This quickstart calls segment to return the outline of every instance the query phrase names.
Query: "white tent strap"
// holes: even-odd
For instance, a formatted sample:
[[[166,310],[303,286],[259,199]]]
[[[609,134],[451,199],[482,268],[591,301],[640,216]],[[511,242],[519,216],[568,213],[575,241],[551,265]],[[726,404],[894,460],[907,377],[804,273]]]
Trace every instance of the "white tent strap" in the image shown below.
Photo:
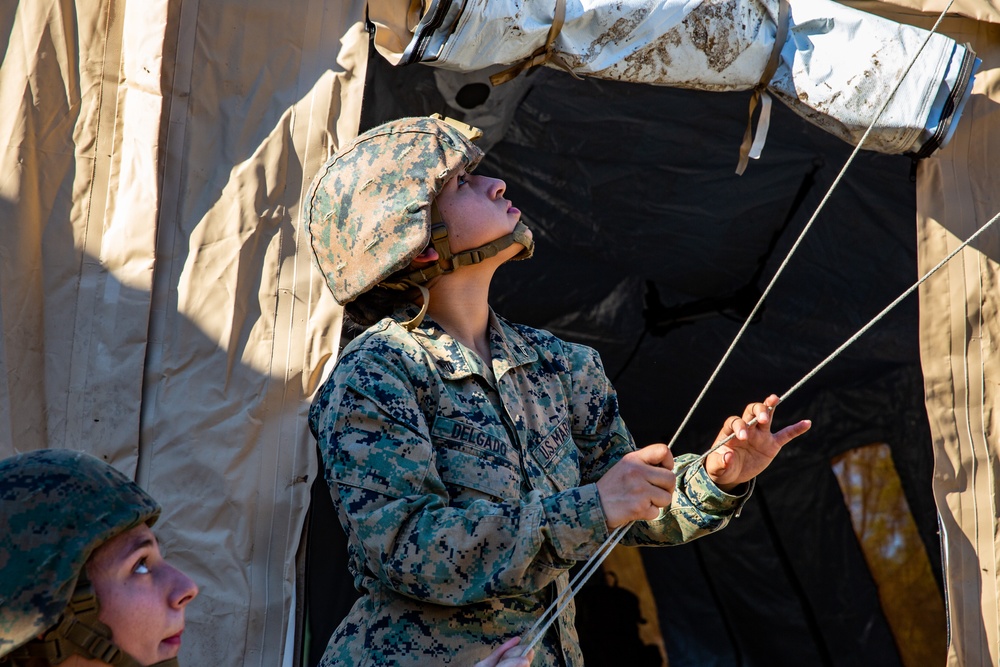
[[[758,159],[765,143],[769,125],[772,99],[767,91],[767,86],[777,70],[780,60],[780,55],[787,37],[789,21],[789,6],[787,0],[779,0],[779,8],[778,15],[775,19],[776,32],[774,44],[770,56],[759,81],[752,93],[749,107],[747,127],[740,147],[738,164],[736,170],[737,175],[742,175],[746,168],[749,158]],[[759,100],[761,107],[756,134],[752,133],[753,113]]]
[[[751,159],[759,159],[764,145],[769,127],[770,114],[772,103],[772,99],[770,95],[765,89],[760,92],[761,98],[761,111],[759,120],[753,143],[747,156]]]
[[[523,644],[525,651],[531,649],[548,630],[569,603],[624,536],[631,524],[627,524],[614,530],[584,567],[525,634]],[[998,213],[895,299],[852,336],[829,355],[782,395],[779,400],[779,404],[784,401],[864,334],[936,272],[994,224],[1000,217]],[[735,435],[731,434],[700,456],[697,465],[701,464],[707,456],[732,440]],[[755,417],[747,423],[752,426],[758,422]],[[544,625],[538,626],[545,619]]]
[[[672,448],[717,377],[751,322],[752,322],[776,283],[825,205],[871,133],[875,125],[886,109],[931,37],[935,34],[942,20],[955,0],[950,0],[947,4],[917,50],[894,87],[854,149],[821,201],[792,246],[733,340],[675,432],[668,444],[668,448]]]

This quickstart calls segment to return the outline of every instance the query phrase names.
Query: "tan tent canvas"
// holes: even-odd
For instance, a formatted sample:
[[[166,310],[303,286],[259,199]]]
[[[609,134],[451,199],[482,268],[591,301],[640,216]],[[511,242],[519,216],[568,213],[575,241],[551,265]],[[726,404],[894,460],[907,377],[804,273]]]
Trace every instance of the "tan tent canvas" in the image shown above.
[[[998,576],[998,476],[1000,465],[997,436],[1000,431],[1000,360],[997,347],[1000,264],[1000,234],[993,229],[982,242],[967,250],[949,267],[946,279],[935,281],[920,292],[921,322],[921,355],[928,412],[934,437],[935,465],[934,492],[941,516],[942,549],[945,557],[951,638],[951,664],[996,664],[1000,659],[1000,580]],[[1000,39],[999,25],[957,20],[950,34],[974,42],[988,67],[978,78],[969,117],[940,157],[923,163],[918,174],[918,235],[921,267],[927,269],[1000,210],[1000,190],[989,166],[1000,148],[994,128],[998,101],[997,76]]]
[[[339,311],[311,264],[311,253],[299,217],[299,204],[311,175],[344,138],[357,132],[367,52],[362,3],[282,2],[102,2],[76,4],[35,1],[5,4],[0,13],[0,133],[4,137],[0,186],[0,327],[0,455],[44,447],[87,449],[136,477],[166,508],[158,534],[172,560],[201,584],[201,599],[190,610],[181,659],[187,664],[292,665],[295,610],[296,563],[311,483],[316,476],[315,447],[304,420],[309,398],[338,347]]]

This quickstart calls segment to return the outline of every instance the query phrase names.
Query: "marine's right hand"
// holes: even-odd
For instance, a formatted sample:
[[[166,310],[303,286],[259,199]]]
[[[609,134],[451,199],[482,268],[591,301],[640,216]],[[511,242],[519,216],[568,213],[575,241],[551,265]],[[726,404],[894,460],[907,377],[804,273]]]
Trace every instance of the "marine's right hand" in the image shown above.
[[[658,518],[661,508],[669,506],[677,482],[673,471],[673,457],[666,444],[656,443],[627,454],[612,467],[597,483],[601,504],[609,530],[636,520],[652,520]]]

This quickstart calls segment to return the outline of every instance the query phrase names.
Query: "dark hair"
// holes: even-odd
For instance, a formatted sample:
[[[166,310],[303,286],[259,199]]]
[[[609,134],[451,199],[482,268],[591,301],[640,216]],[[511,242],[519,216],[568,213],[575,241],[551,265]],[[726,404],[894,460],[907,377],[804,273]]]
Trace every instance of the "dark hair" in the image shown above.
[[[409,289],[397,289],[385,286],[389,284],[401,285],[414,270],[411,265],[395,272],[379,284],[366,291],[344,306],[345,313],[351,326],[344,332],[352,337],[390,315],[400,307],[408,304],[417,303],[420,294],[416,286]]]
[[[358,296],[358,297],[344,306],[345,313],[352,323],[363,328],[367,328],[393,313],[399,307],[415,301],[419,293],[415,288],[403,291],[377,286]]]
[[[3,659],[9,660],[12,667],[52,667],[52,663],[46,658],[38,656],[27,657],[16,655],[8,655]],[[22,646],[33,646],[44,647],[44,642],[39,639],[33,639]],[[44,650],[42,647],[37,650]]]

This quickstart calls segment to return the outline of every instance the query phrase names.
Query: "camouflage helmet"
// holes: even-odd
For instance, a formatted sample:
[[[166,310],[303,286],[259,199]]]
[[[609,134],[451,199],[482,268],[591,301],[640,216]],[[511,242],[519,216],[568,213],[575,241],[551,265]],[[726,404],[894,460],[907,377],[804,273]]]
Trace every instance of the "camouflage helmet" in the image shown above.
[[[431,241],[432,203],[448,182],[462,170],[472,171],[484,155],[457,125],[434,117],[412,117],[388,122],[362,134],[332,157],[321,169],[310,187],[306,207],[313,248],[318,264],[338,302],[344,305],[408,265]]]
[[[86,562],[95,549],[113,537],[143,523],[153,525],[160,513],[160,506],[128,477],[93,456],[66,450],[39,450],[0,461],[0,547],[0,659],[57,623],[73,597]]]

